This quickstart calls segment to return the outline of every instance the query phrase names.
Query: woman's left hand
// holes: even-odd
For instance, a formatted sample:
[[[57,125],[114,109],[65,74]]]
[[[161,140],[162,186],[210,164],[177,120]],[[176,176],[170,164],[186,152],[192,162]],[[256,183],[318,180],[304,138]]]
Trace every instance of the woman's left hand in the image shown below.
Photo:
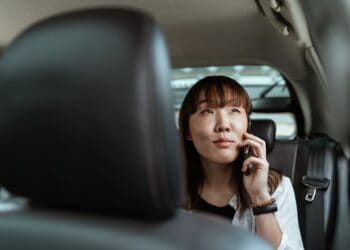
[[[244,160],[242,168],[243,176],[243,180],[245,188],[250,196],[252,202],[257,203],[264,201],[270,198],[268,187],[268,182],[269,164],[266,158],[266,146],[265,141],[258,137],[252,134],[246,133],[243,136],[243,140],[240,144],[241,147],[249,146],[249,152],[248,157]]]

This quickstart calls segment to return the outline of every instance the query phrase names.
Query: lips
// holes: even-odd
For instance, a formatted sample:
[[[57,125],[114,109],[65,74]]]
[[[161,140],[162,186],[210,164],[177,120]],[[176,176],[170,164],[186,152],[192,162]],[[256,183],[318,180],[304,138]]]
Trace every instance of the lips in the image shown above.
[[[226,148],[231,146],[234,142],[235,141],[227,138],[221,138],[212,142],[214,143],[214,144],[219,147]]]

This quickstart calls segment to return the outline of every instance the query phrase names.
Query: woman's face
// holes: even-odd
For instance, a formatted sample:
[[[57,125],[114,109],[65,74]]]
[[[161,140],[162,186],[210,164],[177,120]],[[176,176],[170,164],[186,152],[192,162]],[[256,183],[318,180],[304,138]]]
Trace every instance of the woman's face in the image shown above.
[[[210,107],[208,103],[205,99],[203,92],[200,96],[196,112],[189,117],[189,131],[188,140],[192,140],[195,147],[202,159],[202,161],[218,164],[227,164],[233,162],[238,156],[241,150],[237,145],[243,140],[243,134],[247,131],[248,123],[248,119],[246,111],[242,106],[238,107],[233,105],[233,101],[228,103],[225,107]]]

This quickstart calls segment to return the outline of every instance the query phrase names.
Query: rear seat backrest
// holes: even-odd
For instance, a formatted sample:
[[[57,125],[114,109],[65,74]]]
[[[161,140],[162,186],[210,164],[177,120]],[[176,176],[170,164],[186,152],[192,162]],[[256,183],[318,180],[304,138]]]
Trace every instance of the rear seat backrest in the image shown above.
[[[294,186],[294,181],[295,169],[297,154],[298,144],[299,140],[297,139],[293,139],[295,140],[290,140],[286,141],[278,140],[275,141],[274,148],[267,156],[270,166],[277,169],[281,170],[283,174],[291,178],[291,179]]]
[[[274,146],[275,142],[276,126],[274,121],[269,119],[258,119],[254,120],[251,120],[251,124],[250,129],[251,133],[259,137],[265,141],[266,145],[266,149],[267,153],[271,152]]]
[[[251,133],[261,138],[265,141],[266,145],[267,154],[267,158],[271,167],[277,169],[281,170],[283,174],[291,178],[291,179],[294,184],[294,178],[297,152],[299,140],[298,139],[290,140],[275,140],[276,132],[276,126],[274,121],[269,119],[261,119],[257,120],[251,120]]]
[[[0,142],[0,183],[12,193],[30,199],[29,205],[22,210],[0,213],[0,249],[192,249],[236,249],[271,249],[269,245],[253,234],[232,225],[221,218],[203,214],[192,214],[179,211],[182,197],[181,159],[175,132],[168,79],[168,56],[163,38],[158,26],[150,16],[135,10],[104,8],[76,11],[56,16],[36,24],[20,35],[7,49],[0,61]]]
[[[273,120],[252,120],[252,133],[262,138],[266,141],[267,151],[267,157],[271,167],[281,170],[283,174],[289,177],[292,181],[295,192],[298,210],[299,222],[301,232],[304,243],[304,247],[309,250],[331,249],[334,230],[336,207],[336,180],[337,158],[336,144],[327,137],[319,137],[305,140],[297,138],[293,140],[275,140],[274,135],[270,133],[274,126]],[[314,177],[325,177],[331,181],[327,190],[317,190],[315,200],[311,202],[305,200],[307,188],[302,182],[303,176]]]
[[[320,244],[323,245],[323,249],[331,249],[335,220],[335,210],[336,198],[335,194],[336,180],[336,147],[335,143],[324,137],[325,138],[316,138],[308,140],[297,139],[289,141],[276,141],[273,149],[268,156],[269,163],[273,167],[281,170],[283,174],[291,178],[295,192],[298,210],[299,222],[301,232],[304,243],[304,247],[309,250],[315,249],[319,249]],[[315,200],[311,203],[305,200],[305,196],[308,188],[301,181],[304,176],[311,175],[306,172],[310,168],[315,168],[321,173],[317,176],[322,176],[330,180],[329,188],[325,191],[317,190]]]
[[[296,162],[294,169],[294,181],[293,183],[295,190],[298,208],[300,226],[305,248],[309,250],[317,249],[331,249],[332,240],[334,232],[334,226],[336,219],[336,188],[337,182],[336,178],[337,158],[336,144],[327,137],[320,137],[307,140],[299,140]],[[317,189],[314,201],[310,202],[306,201],[305,198],[307,187],[301,181],[304,176],[321,179],[326,178],[330,181],[328,189],[325,190]]]

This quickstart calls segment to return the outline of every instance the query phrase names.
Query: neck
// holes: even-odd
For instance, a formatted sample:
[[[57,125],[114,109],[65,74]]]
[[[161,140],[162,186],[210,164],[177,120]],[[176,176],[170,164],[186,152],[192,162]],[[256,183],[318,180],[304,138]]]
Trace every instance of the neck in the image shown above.
[[[202,159],[201,162],[203,167],[204,173],[204,180],[203,185],[213,190],[217,190],[230,189],[231,191],[231,181],[232,165],[230,164],[221,164],[209,162],[205,160]]]
[[[232,166],[229,164],[219,164],[206,161],[203,159],[201,159],[204,172],[204,176],[203,185],[200,190],[200,196],[209,203],[216,206],[223,206],[227,205],[233,194],[233,189],[231,183],[231,178]]]

